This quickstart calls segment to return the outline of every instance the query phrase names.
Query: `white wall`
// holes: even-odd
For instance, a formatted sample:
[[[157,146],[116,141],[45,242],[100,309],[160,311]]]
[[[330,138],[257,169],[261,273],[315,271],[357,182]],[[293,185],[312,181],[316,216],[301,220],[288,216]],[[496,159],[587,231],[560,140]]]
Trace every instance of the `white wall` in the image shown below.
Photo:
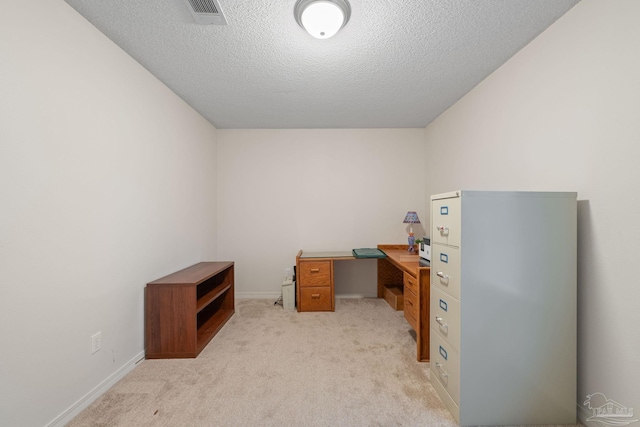
[[[639,27],[640,2],[633,0],[583,0],[556,23],[426,128],[427,154],[427,195],[457,189],[482,190],[555,190],[578,191],[579,252],[578,283],[579,328],[578,385],[577,403],[582,406],[587,394],[599,392],[627,407],[640,408],[640,317],[638,307],[640,289],[636,267],[638,254],[640,199],[637,194],[640,172],[638,165],[640,133],[640,82]]]
[[[407,210],[416,210],[420,218],[425,216],[424,129],[335,130],[218,130],[218,253],[220,258],[236,261],[236,291],[240,297],[279,295],[285,268],[294,265],[296,253],[301,249],[308,251],[349,250],[360,247],[374,247],[381,243],[406,243],[406,225],[402,223]],[[336,282],[336,294],[376,295],[375,261],[366,260],[350,266],[340,265]],[[358,276],[361,280],[350,282],[349,277]],[[415,226],[416,236],[422,234]]]
[[[38,426],[63,423],[75,403],[81,405],[129,368],[143,355],[143,291],[145,283],[204,259],[216,259],[215,129],[61,0],[0,1],[0,339],[0,426]],[[90,336],[101,330],[103,350],[90,355]]]

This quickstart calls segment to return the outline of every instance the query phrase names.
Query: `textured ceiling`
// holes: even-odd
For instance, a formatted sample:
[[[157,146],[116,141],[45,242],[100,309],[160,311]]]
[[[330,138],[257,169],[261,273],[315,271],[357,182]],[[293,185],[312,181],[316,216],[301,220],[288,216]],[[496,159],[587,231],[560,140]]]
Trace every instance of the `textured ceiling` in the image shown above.
[[[64,0],[218,128],[407,128],[424,127],[576,4],[577,0],[350,0],[352,11],[350,22],[333,38],[322,41],[311,37],[298,26],[293,15],[294,0],[219,0],[228,26],[197,25],[182,0]]]

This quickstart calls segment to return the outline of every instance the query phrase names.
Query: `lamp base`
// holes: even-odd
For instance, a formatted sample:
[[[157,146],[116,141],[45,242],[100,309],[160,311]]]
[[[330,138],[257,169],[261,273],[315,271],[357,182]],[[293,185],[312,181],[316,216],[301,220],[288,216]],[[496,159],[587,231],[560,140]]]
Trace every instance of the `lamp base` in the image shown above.
[[[408,252],[414,252],[415,250],[415,238],[413,234],[410,234],[408,238]]]

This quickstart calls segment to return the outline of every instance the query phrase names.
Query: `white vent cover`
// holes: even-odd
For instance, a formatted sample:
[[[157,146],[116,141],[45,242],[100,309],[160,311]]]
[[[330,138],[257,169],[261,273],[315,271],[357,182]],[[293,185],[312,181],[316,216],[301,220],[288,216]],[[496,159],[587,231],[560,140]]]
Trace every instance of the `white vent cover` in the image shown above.
[[[227,22],[220,7],[218,0],[183,0],[193,17],[196,23],[205,25],[209,24],[220,25],[227,25]]]

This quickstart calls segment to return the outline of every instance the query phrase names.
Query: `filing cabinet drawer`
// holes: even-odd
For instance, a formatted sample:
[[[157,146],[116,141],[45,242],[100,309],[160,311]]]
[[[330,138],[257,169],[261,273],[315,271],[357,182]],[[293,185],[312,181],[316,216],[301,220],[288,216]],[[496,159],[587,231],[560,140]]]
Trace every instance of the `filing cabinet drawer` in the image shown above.
[[[460,246],[461,226],[461,197],[455,197],[449,198],[432,200],[432,208],[431,206],[432,217],[431,244],[438,243],[459,247]]]
[[[417,320],[419,312],[418,297],[411,290],[405,287],[404,294],[404,317],[409,323],[416,332],[417,330]]]
[[[417,278],[413,277],[413,276],[406,272],[404,272],[403,278],[404,290],[408,289],[412,291],[417,297],[418,294],[418,289]]]
[[[299,287],[318,286],[331,286],[331,261],[301,261],[300,263],[299,282]]]
[[[328,287],[305,287],[300,289],[301,307],[301,311],[333,311],[332,305],[333,299],[332,288],[327,286]]]
[[[450,344],[455,350],[460,351],[460,302],[456,299],[436,287],[431,287],[430,312],[430,320],[431,328]]]
[[[448,293],[458,300],[460,299],[460,249],[441,245],[432,245],[431,278],[431,286],[436,286]]]
[[[455,350],[436,333],[430,335],[430,350],[431,356],[430,360],[431,366],[431,379],[436,378],[439,383],[446,391],[455,403],[460,406],[460,361],[458,352]]]

